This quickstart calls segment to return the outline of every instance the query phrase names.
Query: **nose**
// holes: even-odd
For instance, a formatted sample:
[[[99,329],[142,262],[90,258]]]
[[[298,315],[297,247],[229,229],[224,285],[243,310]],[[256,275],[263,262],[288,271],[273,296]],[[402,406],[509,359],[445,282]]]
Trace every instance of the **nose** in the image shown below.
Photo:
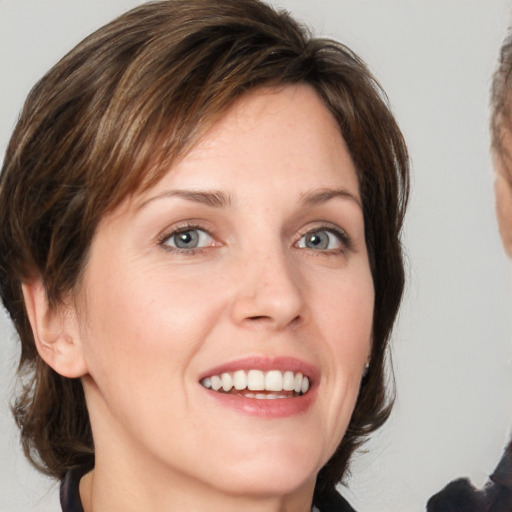
[[[232,317],[234,322],[240,325],[264,327],[275,330],[281,330],[291,326],[295,326],[304,321],[306,312],[305,291],[299,271],[294,265],[293,258],[279,251],[269,253],[259,253],[250,255],[240,266],[237,278],[236,293],[232,308]]]

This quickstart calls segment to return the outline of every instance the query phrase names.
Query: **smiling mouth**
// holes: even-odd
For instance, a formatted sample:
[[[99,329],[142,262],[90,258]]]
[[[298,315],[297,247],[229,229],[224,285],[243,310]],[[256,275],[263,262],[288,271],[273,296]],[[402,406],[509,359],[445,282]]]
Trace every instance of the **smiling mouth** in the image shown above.
[[[200,384],[207,389],[222,393],[242,396],[246,398],[263,399],[276,399],[293,398],[301,396],[307,393],[310,387],[310,378],[299,372],[272,370],[266,372],[256,369],[246,370],[238,370],[234,372],[224,372],[218,375],[212,375],[201,380]]]

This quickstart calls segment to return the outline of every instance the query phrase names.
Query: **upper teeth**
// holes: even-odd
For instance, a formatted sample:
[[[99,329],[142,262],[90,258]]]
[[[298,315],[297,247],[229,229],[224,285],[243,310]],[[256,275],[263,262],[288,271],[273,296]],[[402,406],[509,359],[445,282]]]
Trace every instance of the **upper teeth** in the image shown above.
[[[309,378],[300,372],[295,373],[291,371],[282,372],[278,370],[273,370],[265,372],[256,369],[247,370],[240,370],[233,372],[225,372],[219,375],[212,375],[201,380],[201,384],[205,387],[217,391],[221,390],[228,392],[234,388],[235,390],[266,391],[276,392],[285,391],[292,391],[303,394],[307,392],[309,388]]]

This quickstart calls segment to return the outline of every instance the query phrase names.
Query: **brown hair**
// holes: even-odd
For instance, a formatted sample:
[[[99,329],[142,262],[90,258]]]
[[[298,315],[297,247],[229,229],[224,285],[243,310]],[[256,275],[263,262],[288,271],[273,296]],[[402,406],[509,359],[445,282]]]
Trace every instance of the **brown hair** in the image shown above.
[[[38,355],[24,305],[21,284],[35,277],[42,279],[51,308],[57,308],[64,293],[75,289],[86,265],[87,255],[98,221],[129,195],[155,183],[178,156],[185,154],[212,123],[240,96],[256,87],[306,83],[314,88],[335,118],[357,169],[363,206],[366,238],[375,291],[371,367],[364,379],[350,425],[338,449],[318,476],[317,492],[332,488],[343,476],[352,453],[367,435],[382,425],[389,415],[392,399],[386,389],[384,354],[402,295],[404,276],[400,234],[408,193],[408,156],[403,137],[387,105],[386,97],[362,61],[346,47],[334,41],[314,37],[285,12],[279,12],[257,0],[170,0],[143,4],[90,35],[51,69],[31,91],[7,150],[0,182],[0,283],[2,299],[18,331],[22,346],[20,370],[25,376],[25,388],[13,406],[26,454],[41,470],[60,478],[71,465],[94,463],[94,450],[87,410],[80,381],[61,377],[45,364]]]
[[[507,132],[512,134],[512,85],[511,81],[512,67],[512,32],[510,32],[505,39],[500,50],[500,54],[498,66],[493,76],[490,101],[491,105],[491,117],[490,121],[491,137],[491,147],[495,155],[505,164],[503,168],[508,174],[509,181],[512,186],[512,168],[511,164],[512,154],[509,154],[504,139]]]

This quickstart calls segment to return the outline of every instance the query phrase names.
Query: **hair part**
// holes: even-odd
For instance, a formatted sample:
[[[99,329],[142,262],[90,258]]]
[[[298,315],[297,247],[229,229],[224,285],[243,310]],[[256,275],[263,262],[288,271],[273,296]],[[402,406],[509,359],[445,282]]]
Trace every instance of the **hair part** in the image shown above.
[[[363,62],[348,47],[334,41],[315,37],[283,11],[279,12],[257,0],[171,0],[142,4],[95,32],[64,57],[38,82],[28,97],[8,147],[0,180],[0,293],[21,339],[20,371],[31,378],[13,406],[25,451],[37,468],[59,478],[73,465],[94,463],[94,447],[81,381],[63,378],[46,365],[38,355],[23,300],[21,285],[37,277],[43,282],[51,308],[58,308],[65,294],[75,290],[86,267],[88,251],[99,221],[129,196],[156,183],[175,161],[184,155],[239,97],[260,87],[280,87],[304,82],[314,88],[337,122],[357,170],[362,201],[367,245],[375,292],[371,364],[346,433],[339,448],[319,474],[316,492],[332,488],[344,475],[352,452],[389,417],[392,399],[386,387],[385,352],[403,293],[404,271],[400,234],[407,201],[409,164],[406,146],[383,92]]]

